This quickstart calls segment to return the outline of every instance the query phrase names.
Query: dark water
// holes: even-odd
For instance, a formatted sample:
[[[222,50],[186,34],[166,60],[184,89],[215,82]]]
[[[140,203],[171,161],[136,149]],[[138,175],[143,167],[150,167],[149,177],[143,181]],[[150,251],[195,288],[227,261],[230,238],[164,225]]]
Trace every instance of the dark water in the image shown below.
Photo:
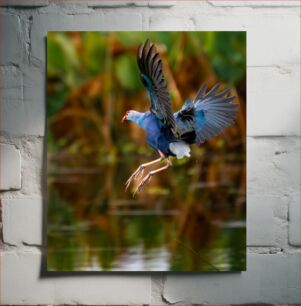
[[[201,247],[194,246],[186,239],[178,240],[170,235],[158,216],[123,216],[122,223],[132,223],[126,230],[125,235],[126,239],[115,246],[104,231],[95,229],[91,226],[83,225],[78,228],[50,229],[48,235],[48,267],[50,271],[174,271],[240,271],[245,269],[245,228],[244,223],[226,223],[222,225],[213,225],[216,236],[210,245]],[[242,243],[237,244],[238,240]]]
[[[48,178],[48,255],[47,262],[49,271],[217,271],[243,271],[246,267],[245,191],[244,162],[232,163],[219,159],[199,166],[192,161],[185,165],[177,164],[169,171],[156,178],[134,199],[131,192],[124,192],[124,181],[139,163],[130,161],[125,164],[101,165],[97,167],[78,168],[74,167],[59,167],[50,172]]]

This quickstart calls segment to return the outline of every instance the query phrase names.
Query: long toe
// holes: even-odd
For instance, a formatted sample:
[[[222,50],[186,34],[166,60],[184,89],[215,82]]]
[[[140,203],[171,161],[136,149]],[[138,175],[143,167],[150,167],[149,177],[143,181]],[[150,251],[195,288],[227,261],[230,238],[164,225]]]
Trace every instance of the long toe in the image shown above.
[[[133,180],[135,180],[139,178],[139,180],[142,176],[144,172],[145,167],[139,166],[126,182],[125,185],[126,186],[125,189],[126,192],[128,188]]]
[[[127,181],[125,184],[125,190],[126,192],[130,184],[130,181]]]
[[[137,187],[133,195],[133,198],[138,192],[142,191],[141,190],[144,186],[145,185],[150,182],[150,181],[152,177],[152,176],[149,172],[142,180]]]
[[[132,176],[126,181],[125,185],[126,187],[125,186],[125,190],[126,192],[131,183],[134,177],[134,175],[130,175]]]
[[[135,180],[141,178],[143,174],[144,170],[144,167],[140,166],[139,166],[137,170],[134,172],[133,176]]]
[[[144,172],[144,168],[143,167],[135,177],[135,179],[141,179],[143,176]]]

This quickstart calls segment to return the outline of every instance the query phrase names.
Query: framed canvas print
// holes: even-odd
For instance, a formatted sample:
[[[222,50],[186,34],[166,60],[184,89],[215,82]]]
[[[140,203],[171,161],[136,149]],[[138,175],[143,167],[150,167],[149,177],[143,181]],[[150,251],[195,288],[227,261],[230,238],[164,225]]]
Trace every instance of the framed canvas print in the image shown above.
[[[152,271],[207,272],[244,271],[246,267],[246,32],[49,32],[47,38],[47,270],[64,272],[77,271]]]

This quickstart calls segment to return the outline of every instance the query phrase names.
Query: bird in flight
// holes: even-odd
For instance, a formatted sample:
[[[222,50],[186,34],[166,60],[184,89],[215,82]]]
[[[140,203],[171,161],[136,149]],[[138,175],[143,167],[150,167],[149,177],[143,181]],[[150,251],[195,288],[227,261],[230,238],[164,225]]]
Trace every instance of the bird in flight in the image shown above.
[[[159,158],[154,160],[140,165],[136,170],[129,178],[125,184],[127,190],[133,180],[140,180],[136,189],[134,195],[142,189],[144,185],[151,181],[152,176],[171,167],[172,163],[171,157],[177,157],[179,160],[185,156],[190,158],[190,144],[200,144],[212,138],[221,132],[225,128],[233,124],[238,111],[238,103],[231,103],[235,98],[235,96],[228,96],[230,91],[229,88],[219,92],[220,84],[216,84],[210,91],[206,92],[206,86],[202,85],[196,96],[193,100],[186,100],[181,109],[173,113],[171,105],[171,100],[163,72],[163,64],[154,44],[147,39],[144,43],[139,46],[137,57],[137,62],[139,67],[141,80],[148,92],[150,99],[150,110],[143,113],[132,110],[126,112],[121,121],[122,123],[126,120],[132,121],[146,131],[147,144],[159,153]],[[152,165],[163,162],[166,161],[165,165],[149,172],[143,177],[145,169]]]

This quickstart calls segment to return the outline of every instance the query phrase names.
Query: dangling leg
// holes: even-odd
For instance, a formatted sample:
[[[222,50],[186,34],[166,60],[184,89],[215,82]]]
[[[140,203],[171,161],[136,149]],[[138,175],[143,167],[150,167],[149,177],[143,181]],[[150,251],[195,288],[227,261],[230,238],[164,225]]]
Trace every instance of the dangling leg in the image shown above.
[[[149,183],[152,177],[152,176],[169,168],[172,166],[172,163],[170,159],[168,158],[167,164],[164,166],[160,168],[149,172],[142,180],[139,184],[133,195],[133,197],[134,197],[136,193],[140,191],[146,183]]]
[[[160,155],[160,158],[157,159],[149,162],[147,163],[141,164],[136,170],[130,177],[125,184],[126,186],[125,191],[127,190],[133,179],[137,179],[140,175],[141,178],[144,172],[145,168],[159,162],[164,160],[166,158],[164,154],[160,151],[158,151]]]

